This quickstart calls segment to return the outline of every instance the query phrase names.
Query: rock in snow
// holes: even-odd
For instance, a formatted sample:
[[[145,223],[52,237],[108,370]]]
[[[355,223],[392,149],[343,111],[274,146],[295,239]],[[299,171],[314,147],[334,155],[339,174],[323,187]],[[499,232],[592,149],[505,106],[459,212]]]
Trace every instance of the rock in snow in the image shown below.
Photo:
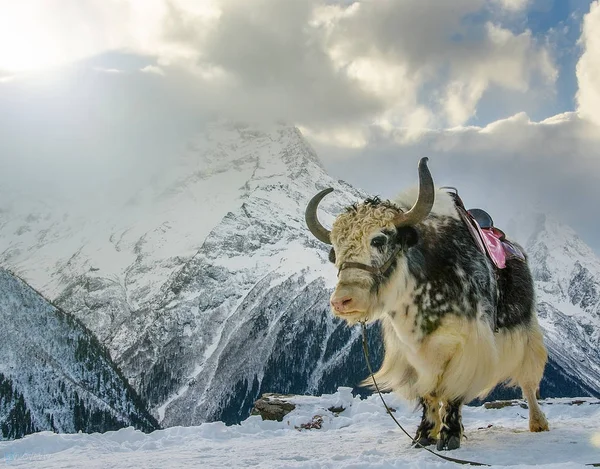
[[[317,157],[297,129],[283,126],[268,129],[220,124],[206,128],[173,163],[169,169],[117,204],[112,199],[106,208],[78,214],[64,213],[47,202],[45,207],[0,201],[0,264],[9,267],[93,331],[164,426],[191,425],[219,419],[231,424],[245,419],[254,401],[266,391],[298,394],[332,392],[340,385],[354,385],[366,375],[357,329],[350,329],[329,314],[328,299],[336,274],[327,260],[328,249],[307,233],[302,212],[313,193],[327,186],[336,191],[324,201],[321,217],[326,224],[346,206],[367,195],[327,175]],[[572,232],[546,218],[535,226],[528,242],[540,295],[540,312],[552,359],[542,391],[555,395],[591,395],[600,389],[598,318],[600,263]],[[373,327],[372,348],[375,357],[382,346]],[[554,261],[564,247],[563,264]]]
[[[271,420],[282,421],[285,416],[290,412],[295,409],[295,405],[289,401],[295,396],[291,395],[284,395],[269,393],[267,393],[255,402],[250,415],[260,415],[263,420]]]

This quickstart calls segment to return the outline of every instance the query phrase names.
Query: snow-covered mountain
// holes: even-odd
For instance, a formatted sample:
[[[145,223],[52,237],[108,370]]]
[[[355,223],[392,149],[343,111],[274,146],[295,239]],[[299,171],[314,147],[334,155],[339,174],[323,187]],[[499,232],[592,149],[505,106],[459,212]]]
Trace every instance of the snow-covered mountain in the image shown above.
[[[527,250],[529,254],[536,286],[540,322],[545,332],[545,340],[553,361],[570,375],[577,378],[596,394],[600,393],[600,260],[572,229],[545,215],[538,215],[534,220],[533,230],[527,242]]]
[[[194,423],[217,418],[239,422],[259,392],[266,390],[319,392],[325,387],[344,385],[361,362],[346,359],[351,346],[358,355],[357,331],[349,331],[328,313],[328,295],[336,274],[327,260],[327,250],[305,229],[303,212],[308,199],[320,188],[331,186],[337,190],[324,205],[324,220],[365,195],[326,175],[317,158],[296,128],[282,127],[265,131],[251,128],[220,125],[210,128],[195,140],[165,174],[118,206],[77,216],[52,210],[15,214],[14,206],[4,208],[0,245],[0,263],[11,267],[97,334],[136,389],[147,399],[165,425]]]
[[[108,353],[89,330],[85,329],[77,320],[52,305],[25,283],[5,270],[0,269],[0,381],[0,440],[17,438],[32,432],[46,430],[67,433],[115,430],[129,426],[148,431],[158,428],[158,424],[145,408],[144,404],[112,362]]]
[[[106,193],[107,203],[79,212],[56,209],[62,205],[45,200],[46,209],[18,200],[0,199],[0,265],[9,266],[64,309],[77,317],[99,337],[132,384],[150,404],[163,425],[189,425],[216,419],[235,423],[246,416],[255,398],[263,392],[321,393],[334,391],[339,385],[353,385],[366,376],[357,329],[349,329],[329,314],[328,299],[336,274],[327,260],[327,249],[305,229],[303,213],[308,200],[318,190],[331,186],[337,190],[324,201],[320,219],[327,223],[346,206],[366,195],[327,175],[317,157],[297,129],[283,126],[269,129],[230,125],[213,125],[188,144],[186,151],[172,158],[169,168],[122,201]],[[600,388],[592,372],[570,373],[574,361],[593,358],[581,343],[576,350],[558,339],[551,349],[557,360],[551,364],[553,375],[549,386],[564,386],[565,379],[587,393]],[[555,314],[544,325],[548,330],[555,323]],[[566,313],[552,298],[547,303]],[[376,357],[379,340],[373,340],[373,353]],[[537,267],[543,260],[532,256]]]

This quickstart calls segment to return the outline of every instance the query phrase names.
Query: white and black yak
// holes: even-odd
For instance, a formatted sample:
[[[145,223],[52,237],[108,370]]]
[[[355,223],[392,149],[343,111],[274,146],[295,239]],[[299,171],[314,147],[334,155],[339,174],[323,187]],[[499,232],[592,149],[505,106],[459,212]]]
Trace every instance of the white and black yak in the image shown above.
[[[338,282],[330,300],[332,313],[350,323],[380,321],[385,349],[383,362],[375,377],[381,388],[396,392],[423,405],[423,416],[414,438],[422,445],[437,443],[438,450],[459,448],[463,430],[461,415],[462,404],[487,395],[499,382],[520,386],[529,405],[529,427],[532,432],[548,431],[548,423],[535,398],[547,359],[547,353],[536,315],[533,280],[526,260],[508,259],[504,269],[498,269],[479,248],[459,214],[452,196],[443,190],[435,190],[425,157],[419,164],[419,189],[405,193],[392,202],[370,199],[350,207],[337,217],[330,232],[317,219],[317,204],[333,189],[325,189],[313,197],[306,209],[307,225],[317,239],[332,246],[330,259],[338,269]]]

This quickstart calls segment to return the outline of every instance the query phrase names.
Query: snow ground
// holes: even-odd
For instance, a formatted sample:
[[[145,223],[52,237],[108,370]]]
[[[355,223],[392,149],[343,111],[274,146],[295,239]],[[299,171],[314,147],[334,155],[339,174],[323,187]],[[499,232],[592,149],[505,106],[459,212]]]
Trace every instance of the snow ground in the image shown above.
[[[147,435],[132,428],[101,434],[56,434],[44,432],[28,436],[21,440],[0,442],[0,467],[67,469],[72,468],[217,468],[222,467],[299,468],[306,469],[329,468],[379,469],[394,468],[448,468],[461,466],[439,459],[425,451],[410,448],[410,443],[387,415],[376,395],[363,400],[351,396],[349,388],[340,388],[336,394],[318,397],[306,396],[291,399],[298,407],[281,422],[263,421],[256,415],[238,425],[228,427],[220,422],[209,423],[194,427],[173,427]],[[550,468],[581,468],[586,463],[600,462],[600,401],[592,398],[582,398],[579,405],[572,405],[573,399],[548,399],[541,403],[550,423],[551,431],[538,434],[527,432],[527,410],[517,406],[494,409],[467,407],[464,411],[464,424],[467,438],[460,449],[445,454],[492,464],[496,467],[528,468],[536,466]],[[396,410],[396,415],[411,433],[416,429],[419,416],[411,406],[388,394],[387,403]],[[322,429],[300,430],[296,428],[311,421],[315,415],[322,415]],[[337,416],[326,409],[341,405],[346,409]]]

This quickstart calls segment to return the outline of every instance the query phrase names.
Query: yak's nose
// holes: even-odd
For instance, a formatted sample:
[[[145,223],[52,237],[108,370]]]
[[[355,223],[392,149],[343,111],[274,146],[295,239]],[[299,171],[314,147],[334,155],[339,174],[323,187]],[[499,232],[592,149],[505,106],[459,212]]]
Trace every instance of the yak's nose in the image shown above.
[[[350,296],[342,296],[344,297],[337,298],[331,297],[331,304],[334,309],[339,312],[345,312],[351,310],[354,299]]]

